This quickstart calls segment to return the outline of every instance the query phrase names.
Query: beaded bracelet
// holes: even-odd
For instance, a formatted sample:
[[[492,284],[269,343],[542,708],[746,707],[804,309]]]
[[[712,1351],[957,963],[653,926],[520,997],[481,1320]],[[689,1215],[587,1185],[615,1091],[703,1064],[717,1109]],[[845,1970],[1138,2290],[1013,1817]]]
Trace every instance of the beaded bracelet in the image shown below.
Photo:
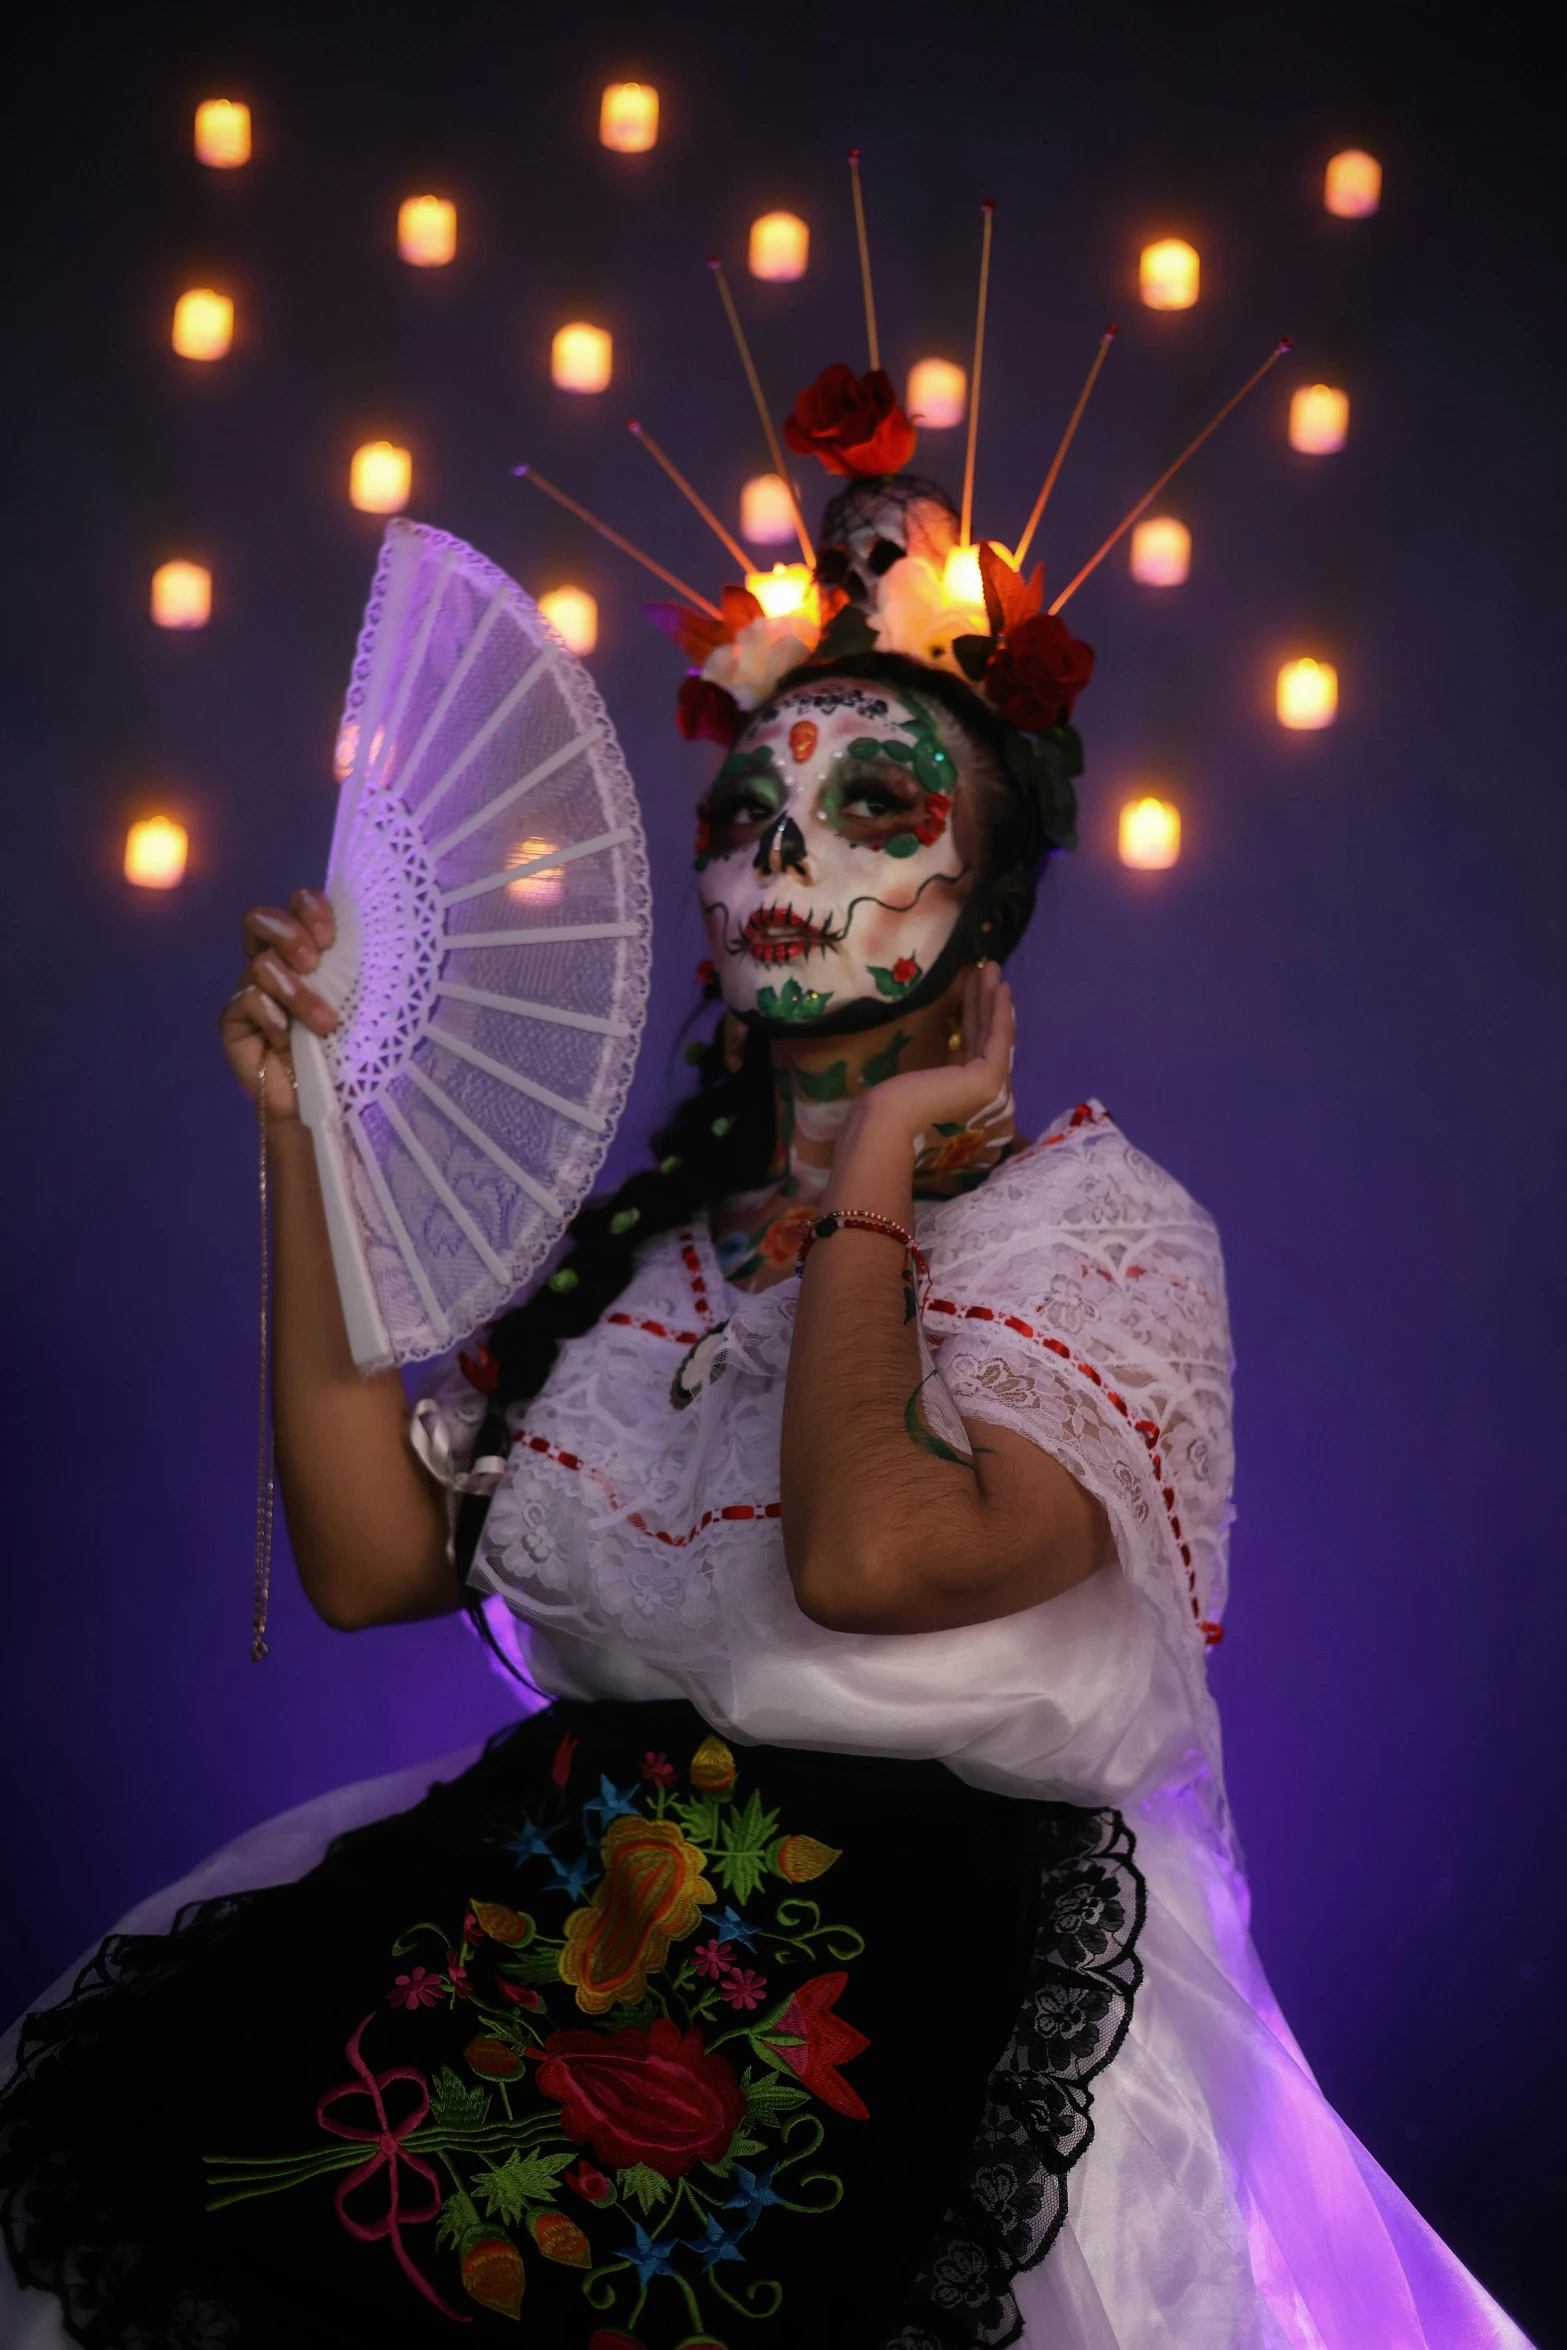
[[[874,1211],[840,1209],[828,1212],[807,1225],[802,1235],[797,1256],[796,1273],[802,1272],[806,1258],[817,1240],[828,1238],[841,1229],[861,1229],[881,1234],[899,1243],[905,1251],[905,1267],[912,1263],[921,1283],[928,1286],[930,1278],[928,1263],[912,1234],[891,1218]]]

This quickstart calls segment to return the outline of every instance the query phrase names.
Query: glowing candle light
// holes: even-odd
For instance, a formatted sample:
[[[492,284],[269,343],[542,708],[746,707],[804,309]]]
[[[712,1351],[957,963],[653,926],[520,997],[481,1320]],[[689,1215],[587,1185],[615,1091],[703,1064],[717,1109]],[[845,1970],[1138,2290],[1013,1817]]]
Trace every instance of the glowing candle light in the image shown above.
[[[175,560],[159,566],[152,577],[150,605],[152,620],[160,627],[170,629],[199,629],[208,624],[211,611],[211,573],[207,568],[189,561]]]
[[[506,885],[508,895],[522,902],[533,904],[552,904],[559,900],[565,884],[565,868],[546,866]],[[513,847],[506,859],[508,867],[523,866],[554,853],[559,845],[543,837],[529,837]]]
[[[943,571],[943,593],[947,604],[969,604],[984,607],[983,581],[979,565],[979,552],[977,544],[953,546],[946,558]]]
[[[1376,214],[1381,204],[1382,166],[1376,158],[1363,150],[1351,149],[1333,155],[1326,167],[1323,199],[1325,207],[1330,213],[1342,218],[1363,218]]]
[[[963,367],[944,359],[926,358],[915,363],[907,377],[905,406],[910,418],[926,429],[947,429],[962,423],[967,413],[967,374]]]
[[[351,459],[349,494],[351,504],[362,512],[381,514],[399,513],[407,505],[411,491],[411,452],[382,439],[356,448]]]
[[[1184,240],[1169,237],[1146,246],[1140,254],[1139,277],[1141,298],[1146,306],[1163,310],[1178,310],[1192,307],[1199,297],[1200,263],[1198,252]]]
[[[1154,795],[1123,804],[1119,815],[1118,846],[1120,862],[1137,870],[1164,870],[1176,865],[1180,855],[1181,819],[1178,808]]]
[[[551,352],[551,378],[557,387],[580,393],[595,393],[604,390],[612,378],[612,339],[609,333],[589,324],[574,322],[560,328],[553,338]]]
[[[1298,451],[1317,454],[1333,453],[1343,448],[1347,435],[1349,400],[1344,391],[1322,384],[1298,387],[1291,398],[1288,433],[1290,446]]]
[[[230,298],[207,288],[186,290],[176,301],[172,327],[172,346],[177,354],[192,360],[215,361],[226,355],[231,347],[235,306]]]
[[[740,506],[740,536],[753,543],[764,546],[789,543],[795,537],[794,514],[788,490],[780,475],[769,473],[747,479],[742,488]]]
[[[406,198],[399,206],[397,231],[399,255],[405,262],[418,267],[440,267],[452,262],[456,248],[456,208],[453,202],[431,195]]]
[[[1185,525],[1172,517],[1151,517],[1139,523],[1132,532],[1130,562],[1132,577],[1140,583],[1161,587],[1183,584],[1190,574],[1191,534]]]
[[[248,163],[251,155],[251,119],[248,105],[224,99],[210,99],[199,104],[195,112],[194,147],[196,158],[206,166],[216,169],[232,169]]]
[[[127,831],[123,868],[126,879],[137,887],[170,890],[183,880],[187,866],[188,838],[185,828],[161,814],[132,824]]]
[[[1291,730],[1316,730],[1333,724],[1338,703],[1338,680],[1335,666],[1305,656],[1286,663],[1278,670],[1276,685],[1276,711],[1280,723]]]
[[[770,572],[747,572],[745,586],[757,599],[767,617],[782,617],[804,609],[814,589],[813,571],[803,563],[788,564],[776,563]]]
[[[776,211],[760,217],[751,224],[748,249],[748,266],[751,274],[760,279],[779,281],[799,280],[806,272],[809,247],[809,229],[804,221],[785,211]]]
[[[564,585],[539,597],[539,609],[564,640],[569,650],[578,655],[587,655],[595,649],[598,637],[598,607],[595,599],[590,593],[572,585]]]
[[[649,151],[658,141],[659,101],[656,88],[635,82],[609,84],[602,93],[599,132],[601,144],[623,154]]]

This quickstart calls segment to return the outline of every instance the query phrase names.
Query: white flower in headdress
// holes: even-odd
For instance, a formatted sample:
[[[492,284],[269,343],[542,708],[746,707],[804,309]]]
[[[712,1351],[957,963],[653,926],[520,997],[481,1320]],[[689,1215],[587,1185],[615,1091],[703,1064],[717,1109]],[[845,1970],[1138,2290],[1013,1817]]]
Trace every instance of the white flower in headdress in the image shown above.
[[[785,675],[811,655],[821,634],[814,612],[802,609],[772,618],[764,614],[746,623],[730,641],[716,645],[701,668],[701,677],[728,692],[742,711],[751,712],[764,703]]]
[[[957,676],[965,675],[952,649],[958,636],[989,635],[990,625],[983,599],[948,601],[942,570],[924,555],[911,554],[892,564],[881,578],[875,616],[879,650],[896,653],[926,665],[939,667]]]

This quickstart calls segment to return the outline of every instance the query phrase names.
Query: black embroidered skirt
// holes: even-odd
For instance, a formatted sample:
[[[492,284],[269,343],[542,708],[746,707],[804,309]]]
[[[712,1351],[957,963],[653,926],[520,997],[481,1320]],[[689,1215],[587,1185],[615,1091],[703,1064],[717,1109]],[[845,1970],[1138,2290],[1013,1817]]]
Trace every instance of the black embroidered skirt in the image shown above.
[[[866,2350],[1005,2343],[1019,2330],[1009,2280],[1045,2253],[1065,2213],[1065,2177],[1090,2136],[1091,2080],[1121,2044],[1136,1983],[1142,1889],[1119,1816],[978,1793],[939,1766],[724,1744],[685,1704],[557,1704],[496,1741],[470,1770],[407,1812],[349,1833],[299,1882],[192,1906],[168,1936],[110,1938],[63,2004],[28,2020],[16,2076],[0,2097],[0,2220],[18,2277],[60,2295],[72,2337],[99,2350],[378,2346],[523,2336],[552,2350]]]

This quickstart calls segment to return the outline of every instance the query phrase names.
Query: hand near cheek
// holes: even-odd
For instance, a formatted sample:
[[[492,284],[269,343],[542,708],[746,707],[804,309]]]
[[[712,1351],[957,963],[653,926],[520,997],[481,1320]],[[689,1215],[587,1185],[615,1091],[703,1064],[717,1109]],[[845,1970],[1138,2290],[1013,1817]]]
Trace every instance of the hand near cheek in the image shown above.
[[[994,1120],[1011,1124],[1011,1070],[1015,1032],[1012,996],[996,963],[969,971],[964,984],[962,1057],[943,1067],[909,1071],[882,1082],[869,1091],[856,1107],[855,1123],[901,1131],[910,1141],[936,1126],[984,1125]]]

